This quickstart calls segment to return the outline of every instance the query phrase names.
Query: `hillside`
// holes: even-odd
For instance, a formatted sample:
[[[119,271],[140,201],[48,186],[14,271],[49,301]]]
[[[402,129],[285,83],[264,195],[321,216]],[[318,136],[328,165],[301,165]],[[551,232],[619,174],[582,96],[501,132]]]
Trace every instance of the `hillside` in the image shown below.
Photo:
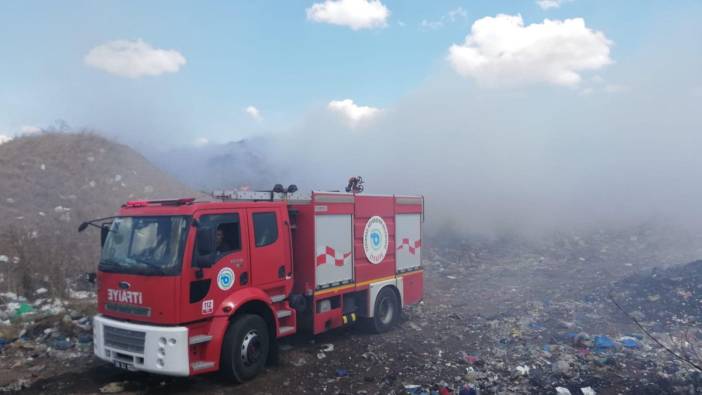
[[[112,215],[126,200],[145,198],[195,196],[194,192],[159,170],[138,153],[126,146],[112,142],[93,134],[43,133],[39,135],[20,137],[0,145],[0,274],[5,273],[0,279],[0,289],[21,288],[17,281],[28,287],[41,283],[49,273],[48,267],[57,270],[57,266],[71,265],[70,277],[93,268],[99,252],[97,232],[76,233],[77,226],[84,220]],[[22,280],[11,281],[23,270],[30,270]]]

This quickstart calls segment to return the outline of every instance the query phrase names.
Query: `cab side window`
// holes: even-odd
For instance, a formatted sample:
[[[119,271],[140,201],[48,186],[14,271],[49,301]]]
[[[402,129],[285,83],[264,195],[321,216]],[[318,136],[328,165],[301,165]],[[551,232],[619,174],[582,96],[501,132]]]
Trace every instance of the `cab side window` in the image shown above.
[[[215,233],[216,251],[219,256],[234,251],[241,250],[241,237],[239,215],[235,213],[230,214],[214,214],[201,216],[199,221],[202,226],[214,229]]]
[[[275,242],[278,237],[278,230],[275,212],[265,212],[263,213],[254,213],[253,217],[255,244],[256,247],[261,247],[269,245]]]

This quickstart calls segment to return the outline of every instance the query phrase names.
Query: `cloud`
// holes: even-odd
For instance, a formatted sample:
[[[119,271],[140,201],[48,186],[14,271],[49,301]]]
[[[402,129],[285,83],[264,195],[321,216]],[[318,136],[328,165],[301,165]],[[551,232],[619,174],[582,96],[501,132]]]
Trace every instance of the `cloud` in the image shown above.
[[[452,22],[454,22],[460,19],[468,18],[467,17],[467,11],[461,7],[457,7],[457,8],[450,11],[447,15],[448,20]]]
[[[11,138],[13,137],[8,136],[10,135],[0,133],[0,144],[2,144],[7,142],[13,139]]]
[[[244,110],[251,118],[257,121],[261,121],[262,117],[259,110],[255,107],[253,106],[249,106],[244,109]]]
[[[420,23],[420,27],[424,30],[437,30],[443,27],[445,23],[441,20],[429,21],[431,20],[422,20]]]
[[[422,20],[420,23],[420,28],[424,30],[437,30],[444,27],[446,24],[455,22],[462,19],[466,19],[468,15],[465,9],[461,7],[457,7],[441,17],[440,19],[436,20]]]
[[[536,2],[539,7],[544,10],[554,9],[559,8],[564,3],[572,1],[573,0],[537,0]]]
[[[360,122],[372,119],[380,113],[381,109],[367,106],[358,106],[350,99],[346,99],[344,100],[328,102],[328,109],[343,116],[346,120],[352,124],[356,124]]]
[[[316,22],[345,26],[349,27],[354,30],[377,28],[387,26],[387,20],[390,14],[389,9],[378,0],[326,0],[322,3],[316,3],[306,10],[307,19]]]
[[[84,58],[85,64],[118,76],[133,78],[138,78],[144,76],[156,76],[165,73],[176,73],[186,62],[186,58],[179,52],[175,50],[168,50],[155,48],[139,39],[134,41],[128,40],[115,40],[96,46]]]
[[[505,85],[523,85],[539,83],[573,87],[578,85],[582,78],[578,72],[586,70],[597,70],[611,63],[610,48],[613,44],[602,32],[594,31],[586,26],[582,18],[559,20],[549,20],[525,26],[522,17],[501,14],[494,17],[487,17],[477,20],[473,25],[470,33],[463,44],[450,46],[448,59],[456,72],[462,76],[472,78],[482,84],[490,86]]]
[[[39,133],[43,130],[37,126],[25,125],[21,127],[20,131],[24,134],[32,134]]]

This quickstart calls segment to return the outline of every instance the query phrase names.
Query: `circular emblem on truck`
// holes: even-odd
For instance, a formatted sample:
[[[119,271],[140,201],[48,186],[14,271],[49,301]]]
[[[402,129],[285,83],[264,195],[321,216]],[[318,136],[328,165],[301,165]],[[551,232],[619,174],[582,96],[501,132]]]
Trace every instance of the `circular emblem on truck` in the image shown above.
[[[376,264],[381,263],[387,253],[388,245],[388,232],[387,227],[383,219],[379,216],[373,216],[368,221],[365,227],[363,241],[364,251],[367,258],[371,263]]]
[[[235,281],[235,274],[231,268],[225,267],[220,270],[217,277],[217,283],[218,287],[222,290],[228,290],[234,285]]]

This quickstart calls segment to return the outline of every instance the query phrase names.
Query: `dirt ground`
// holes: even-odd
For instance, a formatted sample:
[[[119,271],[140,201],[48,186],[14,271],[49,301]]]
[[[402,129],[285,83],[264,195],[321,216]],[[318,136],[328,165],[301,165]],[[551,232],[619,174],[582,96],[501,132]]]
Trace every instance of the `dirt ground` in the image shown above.
[[[399,326],[386,334],[370,335],[352,327],[313,337],[297,335],[282,342],[280,363],[250,382],[240,385],[224,382],[215,375],[187,378],[172,378],[122,371],[93,359],[90,351],[71,349],[63,352],[40,350],[2,351],[0,381],[6,391],[32,394],[91,393],[113,390],[129,393],[356,394],[429,394],[444,386],[457,392],[468,385],[483,394],[565,394],[656,394],[669,393],[702,394],[702,372],[661,348],[612,303],[610,296],[666,346],[684,358],[701,365],[702,341],[702,261],[683,265],[702,255],[698,249],[660,248],[664,240],[649,234],[593,235],[585,239],[573,235],[545,243],[531,243],[508,240],[475,241],[455,240],[429,244],[424,251],[426,289],[423,303],[407,309]],[[32,356],[32,361],[17,362],[17,355]]]

